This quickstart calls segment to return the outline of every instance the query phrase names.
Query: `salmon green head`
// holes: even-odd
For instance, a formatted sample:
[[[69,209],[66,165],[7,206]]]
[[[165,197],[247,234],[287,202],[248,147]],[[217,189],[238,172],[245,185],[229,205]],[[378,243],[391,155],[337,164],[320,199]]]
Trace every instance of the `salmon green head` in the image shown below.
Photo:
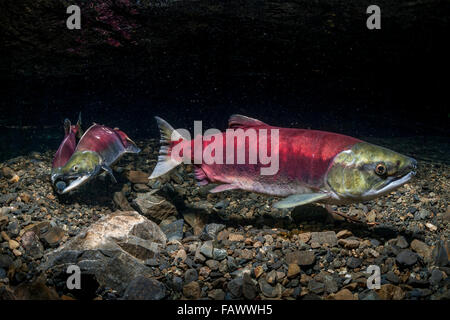
[[[403,155],[383,147],[370,144],[365,142],[361,142],[354,145],[351,149],[343,151],[335,157],[327,173],[326,182],[336,200],[344,202],[365,201],[388,193],[409,181],[416,173],[417,162],[412,158]]]
[[[75,152],[64,166],[57,169],[52,175],[52,179],[54,182],[56,190],[59,194],[64,194],[85,183],[100,172],[102,159],[98,153],[91,151],[78,151],[80,152]]]

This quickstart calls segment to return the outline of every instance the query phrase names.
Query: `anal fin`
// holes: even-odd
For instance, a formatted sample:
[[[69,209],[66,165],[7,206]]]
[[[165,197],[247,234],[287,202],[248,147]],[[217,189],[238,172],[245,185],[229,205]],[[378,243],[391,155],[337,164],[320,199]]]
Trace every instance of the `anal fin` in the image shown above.
[[[281,209],[286,208],[290,208],[318,201],[330,197],[330,195],[325,193],[313,193],[311,194],[296,194],[289,196],[284,199],[280,201],[275,203],[273,207]]]
[[[223,191],[239,189],[239,186],[238,186],[234,184],[222,184],[218,186],[217,186],[209,191],[210,193],[214,193],[223,192]]]

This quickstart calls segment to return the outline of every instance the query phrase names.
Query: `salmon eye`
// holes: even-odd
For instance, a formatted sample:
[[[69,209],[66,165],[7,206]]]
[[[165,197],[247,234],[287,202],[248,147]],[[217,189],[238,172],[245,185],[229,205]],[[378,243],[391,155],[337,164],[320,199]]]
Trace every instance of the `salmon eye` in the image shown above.
[[[73,171],[78,171],[79,168],[76,164],[73,168]]]
[[[382,162],[381,162],[377,164],[375,168],[375,173],[380,176],[382,176],[386,174],[387,170],[386,165]]]

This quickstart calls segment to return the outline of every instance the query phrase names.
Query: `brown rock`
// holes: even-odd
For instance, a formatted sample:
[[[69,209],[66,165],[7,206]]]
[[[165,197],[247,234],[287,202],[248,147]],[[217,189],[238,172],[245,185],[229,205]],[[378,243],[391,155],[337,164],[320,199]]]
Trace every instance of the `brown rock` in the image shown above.
[[[327,298],[329,300],[354,300],[354,297],[352,293],[347,289],[342,289],[334,294],[330,294]]]
[[[305,243],[308,243],[311,238],[311,233],[309,232],[304,232],[306,233],[302,233],[298,234],[298,236],[299,240]]]
[[[342,239],[347,238],[353,235],[351,231],[347,230],[342,230],[338,232],[336,236],[338,239]]]
[[[376,290],[376,292],[379,296],[381,300],[400,300],[404,298],[405,294],[401,288],[397,286],[390,284],[383,284],[379,290]]]
[[[428,245],[421,241],[416,239],[414,239],[411,243],[411,249],[417,253],[424,258],[427,262],[430,258],[431,260],[432,250]]]
[[[183,287],[183,293],[186,298],[191,299],[196,299],[200,298],[201,292],[200,286],[199,285],[197,281],[194,281],[190,282]]]
[[[149,174],[141,171],[136,171],[130,170],[132,171],[128,171],[126,175],[128,180],[132,183],[135,184],[147,184],[149,181],[148,176],[149,178]]]
[[[324,232],[315,232],[311,233],[311,242],[314,242],[319,244],[322,245],[326,244],[330,246],[334,246],[337,245],[337,239],[336,235],[334,231],[328,231]]]
[[[292,278],[296,276],[300,273],[300,268],[297,264],[293,263],[294,264],[289,264],[288,269],[287,276],[288,278]]]
[[[354,249],[358,248],[360,243],[358,240],[354,239],[340,239],[339,241],[338,239],[338,244],[342,246],[347,249]]]
[[[12,250],[16,249],[20,247],[20,244],[16,241],[11,239],[10,241],[9,239],[9,248]]]
[[[256,267],[255,267],[254,271],[255,277],[256,279],[260,277],[264,272],[264,270],[262,266],[258,266]]]
[[[13,178],[16,174],[11,168],[7,167],[3,167],[1,170],[2,174],[5,178],[9,179]]]
[[[315,261],[315,255],[313,251],[293,251],[295,252],[288,253],[285,258],[286,263],[289,264],[296,264],[302,266],[307,266],[312,265]]]

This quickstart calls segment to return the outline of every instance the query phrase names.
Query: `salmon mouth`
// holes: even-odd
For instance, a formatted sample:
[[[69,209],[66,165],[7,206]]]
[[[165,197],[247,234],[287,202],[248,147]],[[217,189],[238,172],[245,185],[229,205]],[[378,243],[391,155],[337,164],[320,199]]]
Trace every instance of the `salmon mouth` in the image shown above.
[[[90,175],[85,175],[81,176],[70,176],[62,178],[56,180],[55,185],[56,190],[58,194],[65,194],[80,186],[88,181],[91,177]]]
[[[55,177],[54,181],[54,185],[57,193],[62,195],[67,193],[80,186],[86,182],[91,178],[91,175],[67,175],[63,176]]]

